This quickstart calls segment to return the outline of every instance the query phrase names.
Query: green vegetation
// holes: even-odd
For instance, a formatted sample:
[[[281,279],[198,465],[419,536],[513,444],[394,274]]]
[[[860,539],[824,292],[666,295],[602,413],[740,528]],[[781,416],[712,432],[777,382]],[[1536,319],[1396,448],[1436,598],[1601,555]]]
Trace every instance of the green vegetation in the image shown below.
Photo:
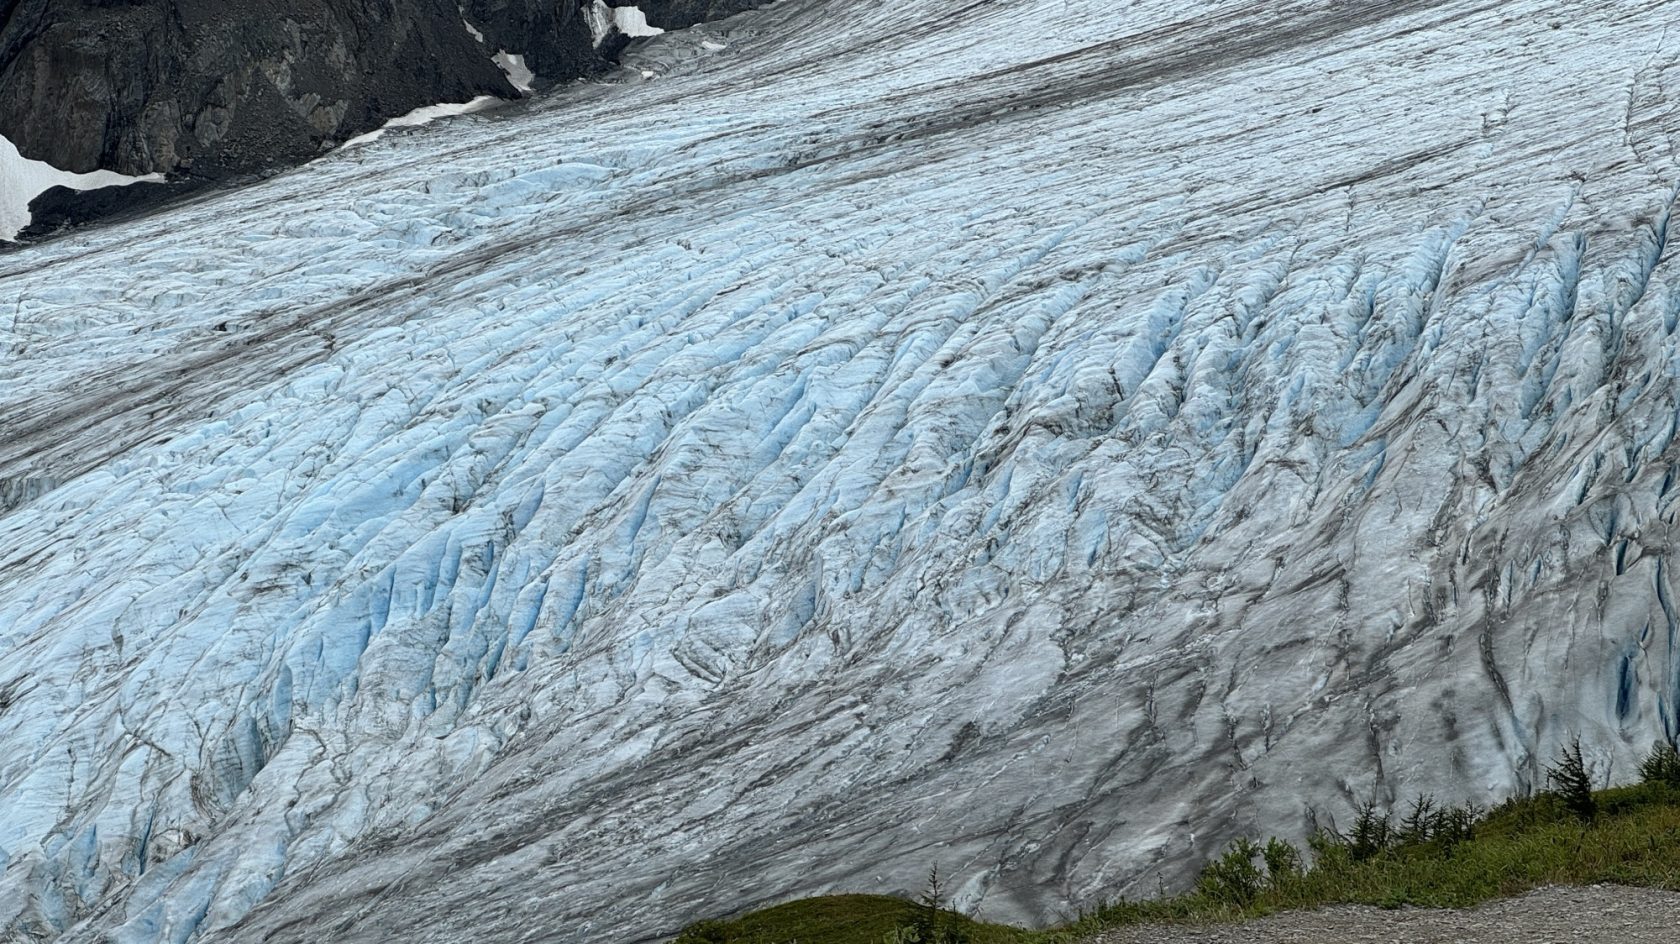
[[[917,938],[910,936],[922,915],[922,904],[895,897],[872,895],[837,895],[802,900],[751,913],[735,920],[702,922],[685,929],[676,940],[679,944],[867,944],[922,944]],[[985,924],[941,908],[940,915],[971,944],[1040,944],[1043,935],[1005,926]]]
[[[1362,804],[1345,832],[1322,831],[1310,838],[1305,852],[1281,840],[1240,839],[1205,867],[1193,891],[1175,898],[1111,903],[1058,929],[1034,931],[980,923],[945,909],[937,871],[918,902],[879,896],[838,896],[798,901],[728,921],[703,922],[683,932],[678,944],[1071,944],[1107,927],[1139,923],[1211,923],[1338,903],[1396,906],[1464,907],[1549,884],[1615,883],[1680,890],[1680,753],[1661,745],[1640,765],[1641,784],[1593,791],[1593,773],[1576,741],[1548,769],[1549,792],[1505,802],[1491,810],[1442,806],[1422,795],[1397,812]]]

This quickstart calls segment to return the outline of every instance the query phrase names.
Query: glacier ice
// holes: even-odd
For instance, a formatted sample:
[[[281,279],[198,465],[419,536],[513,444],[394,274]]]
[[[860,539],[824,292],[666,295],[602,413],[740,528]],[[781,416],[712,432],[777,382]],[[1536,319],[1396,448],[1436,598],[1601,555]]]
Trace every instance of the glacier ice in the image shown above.
[[[0,257],[0,937],[123,942],[651,940],[698,916],[821,890],[904,891],[936,862],[984,917],[1042,921],[1073,904],[1177,881],[1235,832],[1299,833],[1360,801],[1432,793],[1485,802],[1531,786],[1558,741],[1580,732],[1614,774],[1678,724],[1674,535],[1680,279],[1667,239],[1680,166],[1680,67],[1660,3],[1282,2],[782,3],[720,23],[650,38],[625,61],[662,79],[591,84],[344,151],[257,185]]]

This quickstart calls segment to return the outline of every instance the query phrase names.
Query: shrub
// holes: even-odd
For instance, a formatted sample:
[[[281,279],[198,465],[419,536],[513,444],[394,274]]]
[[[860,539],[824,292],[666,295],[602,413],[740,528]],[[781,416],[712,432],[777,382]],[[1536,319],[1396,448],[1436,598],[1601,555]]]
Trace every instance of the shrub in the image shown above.
[[[1326,874],[1344,870],[1352,865],[1351,853],[1346,837],[1330,829],[1320,827],[1308,837],[1307,846],[1312,858],[1312,870]]]
[[[1267,882],[1270,887],[1276,888],[1286,881],[1300,877],[1302,870],[1302,862],[1300,852],[1292,845],[1273,836],[1267,842],[1260,853],[1266,868]]]
[[[1264,876],[1254,861],[1262,852],[1261,847],[1251,839],[1245,837],[1235,840],[1223,855],[1205,866],[1198,880],[1197,888],[1204,896],[1217,902],[1241,908],[1252,903],[1264,886]]]

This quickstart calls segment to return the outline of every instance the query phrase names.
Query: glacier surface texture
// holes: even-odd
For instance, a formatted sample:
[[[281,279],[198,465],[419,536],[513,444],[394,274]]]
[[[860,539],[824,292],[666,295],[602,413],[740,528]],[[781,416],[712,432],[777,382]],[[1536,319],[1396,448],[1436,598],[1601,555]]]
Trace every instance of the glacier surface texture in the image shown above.
[[[911,890],[935,863],[982,917],[1040,922],[1100,896],[1172,886],[1236,832],[1298,835],[1368,799],[1494,800],[1536,785],[1559,742],[1580,733],[1611,777],[1680,724],[1677,542],[1680,268],[1668,239],[1680,172],[1680,8],[1652,0],[1223,0],[785,1],[729,20],[643,39],[616,79],[382,138],[264,182],[0,258],[0,940],[126,943],[651,941],[698,917],[811,892]]]

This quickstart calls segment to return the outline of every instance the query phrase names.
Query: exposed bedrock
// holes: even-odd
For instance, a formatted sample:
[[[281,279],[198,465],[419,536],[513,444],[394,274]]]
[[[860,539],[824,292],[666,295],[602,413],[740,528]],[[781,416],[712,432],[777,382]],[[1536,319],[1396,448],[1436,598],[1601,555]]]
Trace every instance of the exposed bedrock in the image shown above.
[[[464,0],[460,10],[485,39],[485,45],[525,56],[527,63],[540,76],[552,79],[566,79],[586,74],[602,64],[602,53],[595,48],[589,28],[580,12],[577,0]]]
[[[45,238],[73,227],[97,221],[109,221],[152,211],[204,186],[205,181],[181,180],[176,182],[151,184],[146,186],[115,186],[86,190],[57,186],[43,192],[28,204],[32,223],[18,234],[24,239]],[[0,509],[5,507],[5,500],[0,497]]]
[[[665,29],[679,29],[729,16],[760,5],[756,0],[610,0],[609,6],[620,7],[637,7],[644,13],[650,25]]]
[[[0,32],[0,129],[25,155],[78,173],[101,168],[132,174],[178,171],[201,177],[222,177],[313,157],[326,144],[375,127],[391,116],[441,101],[464,101],[483,94],[515,95],[508,81],[466,29],[452,0],[278,0],[261,4],[229,4],[213,0],[154,0],[115,4],[93,0],[18,0]]]
[[[108,169],[136,175],[157,172],[202,179],[222,179],[292,164],[418,107],[488,95],[518,95],[492,57],[500,51],[521,56],[544,81],[564,81],[597,71],[621,45],[593,35],[576,0],[419,0],[280,0],[259,4],[231,4],[213,0],[9,0],[0,23],[0,133],[15,143],[24,156],[77,172]],[[658,26],[685,26],[752,5],[744,2],[685,2],[649,4]]]

